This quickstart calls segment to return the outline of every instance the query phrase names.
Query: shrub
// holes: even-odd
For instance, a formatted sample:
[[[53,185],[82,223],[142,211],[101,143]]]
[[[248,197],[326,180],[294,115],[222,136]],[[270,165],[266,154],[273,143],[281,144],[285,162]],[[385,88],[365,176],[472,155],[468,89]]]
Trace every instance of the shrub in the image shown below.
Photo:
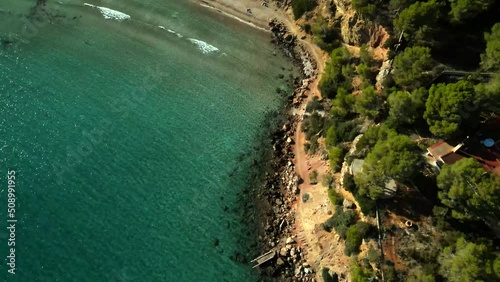
[[[344,142],[349,142],[353,140],[359,133],[359,121],[355,120],[350,120],[348,121],[342,122],[338,122],[336,125],[336,134],[339,138],[338,137],[339,141]]]
[[[338,142],[337,134],[336,130],[335,125],[333,125],[329,127],[326,134],[325,143],[326,148],[329,148],[336,145]]]
[[[331,167],[333,171],[337,171],[340,169],[340,165],[342,162],[344,153],[342,149],[338,147],[333,147],[329,150],[328,154]]]
[[[371,278],[373,274],[371,270],[369,269],[363,268],[353,259],[351,262],[350,275],[351,273],[351,281],[354,282],[367,282]]]
[[[329,218],[322,224],[324,230],[328,232],[331,232],[333,228],[333,224],[334,218],[333,216]]]
[[[343,199],[342,195],[338,194],[334,189],[328,189],[328,196],[332,204],[335,206],[341,205],[343,201]]]
[[[309,113],[320,110],[323,110],[323,108],[320,101],[318,96],[314,96],[312,100],[307,103],[305,111]]]
[[[299,18],[306,12],[313,10],[316,5],[316,3],[315,1],[307,0],[292,0],[292,6],[293,12],[295,19],[298,19]]]
[[[344,211],[342,206],[336,206],[335,214],[332,217],[333,219],[331,223],[333,228],[334,228],[341,238],[345,239],[347,235],[348,228],[353,224],[356,222],[357,218],[355,212],[351,210]]]
[[[362,63],[368,66],[371,66],[372,62],[372,56],[370,52],[369,53],[368,48],[366,44],[362,44],[360,48],[360,59]]]
[[[303,193],[302,200],[304,203],[308,201],[310,197],[310,195],[306,193],[304,195]]]
[[[365,215],[374,217],[375,216],[376,206],[376,201],[366,196],[357,194],[354,195],[356,199],[363,214]]]
[[[310,179],[310,183],[313,184],[317,184],[318,180],[318,172],[315,170],[314,170],[310,173],[309,177]]]
[[[330,269],[325,267],[323,268],[322,269],[322,277],[324,282],[338,282],[338,276],[335,272],[334,275],[330,275],[329,270]]]
[[[308,34],[311,34],[311,25],[307,23],[306,24],[305,23],[303,27],[304,31]]]
[[[359,222],[354,225],[350,226],[348,230],[347,229],[347,234],[345,250],[346,255],[350,255],[359,252],[359,248],[361,244],[363,239],[368,232],[370,228],[370,224],[363,222]]]
[[[301,128],[305,133],[306,140],[311,140],[311,137],[321,132],[322,132],[324,124],[324,119],[315,112],[314,113],[304,119]]]
[[[372,19],[375,18],[376,13],[377,9],[377,6],[371,3],[367,3],[369,2],[366,0],[352,0],[352,5],[354,9],[362,14],[367,16]]]
[[[328,173],[324,175],[322,179],[322,184],[325,188],[326,187],[330,189],[333,189],[334,181],[334,179],[332,175]]]
[[[356,185],[354,181],[354,177],[350,174],[345,174],[344,176],[343,185],[344,189],[354,194],[356,194],[357,193],[357,189]]]
[[[315,155],[318,150],[319,147],[318,138],[315,134],[314,136],[312,136],[310,140],[310,144],[308,152],[311,155]]]
[[[311,30],[313,36],[313,40],[315,44],[323,50],[329,53],[333,51],[334,49],[339,47],[341,44],[340,30],[336,27],[332,25],[325,21],[324,17],[317,17],[316,22],[312,25]]]
[[[372,263],[375,263],[379,261],[380,259],[380,251],[372,248],[371,246],[370,249],[368,251],[367,256],[368,260]]]

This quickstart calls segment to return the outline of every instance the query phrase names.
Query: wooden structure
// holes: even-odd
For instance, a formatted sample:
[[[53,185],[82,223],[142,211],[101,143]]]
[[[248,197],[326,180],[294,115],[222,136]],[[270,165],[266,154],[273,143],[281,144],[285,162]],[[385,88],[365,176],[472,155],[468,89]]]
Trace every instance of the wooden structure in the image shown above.
[[[272,250],[252,260],[251,262],[256,264],[252,267],[255,268],[261,265],[274,258],[276,254],[277,253],[273,250]]]

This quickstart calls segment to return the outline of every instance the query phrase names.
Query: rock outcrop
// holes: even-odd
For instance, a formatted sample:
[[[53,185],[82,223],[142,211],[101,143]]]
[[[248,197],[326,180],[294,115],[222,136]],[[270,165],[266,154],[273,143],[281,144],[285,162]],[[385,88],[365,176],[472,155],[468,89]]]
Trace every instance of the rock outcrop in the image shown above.
[[[341,36],[344,42],[349,45],[360,46],[366,44],[374,48],[380,46],[382,39],[386,34],[385,30],[379,25],[366,19],[352,8],[351,1],[345,0],[334,0],[333,2],[336,8],[333,17],[334,24],[337,24],[334,22],[339,22]]]

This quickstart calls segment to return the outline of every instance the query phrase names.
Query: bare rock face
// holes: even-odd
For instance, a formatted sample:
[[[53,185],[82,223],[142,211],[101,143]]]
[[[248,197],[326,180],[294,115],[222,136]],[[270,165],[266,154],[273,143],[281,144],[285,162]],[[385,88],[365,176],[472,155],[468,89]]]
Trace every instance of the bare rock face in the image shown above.
[[[333,21],[339,23],[342,38],[345,43],[350,45],[359,46],[366,44],[375,48],[381,44],[381,38],[384,38],[386,32],[382,27],[364,18],[352,8],[350,0],[333,0],[333,3],[336,7]]]
[[[341,34],[343,39],[347,44],[352,45],[360,46],[362,44],[367,44],[370,39],[370,28],[366,25],[369,24],[365,21],[360,19],[358,14],[354,12],[354,13],[345,14],[342,18],[341,29]]]
[[[348,11],[352,9],[351,7],[350,0],[333,0],[333,2],[336,7],[336,11],[342,14],[344,14],[348,12]]]

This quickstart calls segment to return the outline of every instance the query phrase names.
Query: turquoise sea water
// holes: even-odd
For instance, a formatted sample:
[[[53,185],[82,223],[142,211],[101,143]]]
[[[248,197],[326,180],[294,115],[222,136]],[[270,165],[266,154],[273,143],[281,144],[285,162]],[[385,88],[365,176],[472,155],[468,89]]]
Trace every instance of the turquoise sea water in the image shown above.
[[[272,55],[276,50],[269,43],[269,35],[223,17],[192,2],[180,0],[114,1],[88,1],[91,5],[107,7],[130,15],[129,20],[106,19],[104,16],[125,17],[104,9],[83,5],[84,1],[49,1],[43,10],[32,9],[36,1],[8,0],[0,2],[0,223],[0,281],[7,281],[256,281],[257,276],[248,265],[235,262],[229,257],[247,250],[249,232],[241,225],[238,213],[224,212],[238,209],[238,194],[249,181],[250,159],[267,112],[278,109],[283,102],[274,89],[287,86],[275,76],[292,66],[281,57]],[[8,274],[8,203],[7,170],[16,170],[16,275]]]

